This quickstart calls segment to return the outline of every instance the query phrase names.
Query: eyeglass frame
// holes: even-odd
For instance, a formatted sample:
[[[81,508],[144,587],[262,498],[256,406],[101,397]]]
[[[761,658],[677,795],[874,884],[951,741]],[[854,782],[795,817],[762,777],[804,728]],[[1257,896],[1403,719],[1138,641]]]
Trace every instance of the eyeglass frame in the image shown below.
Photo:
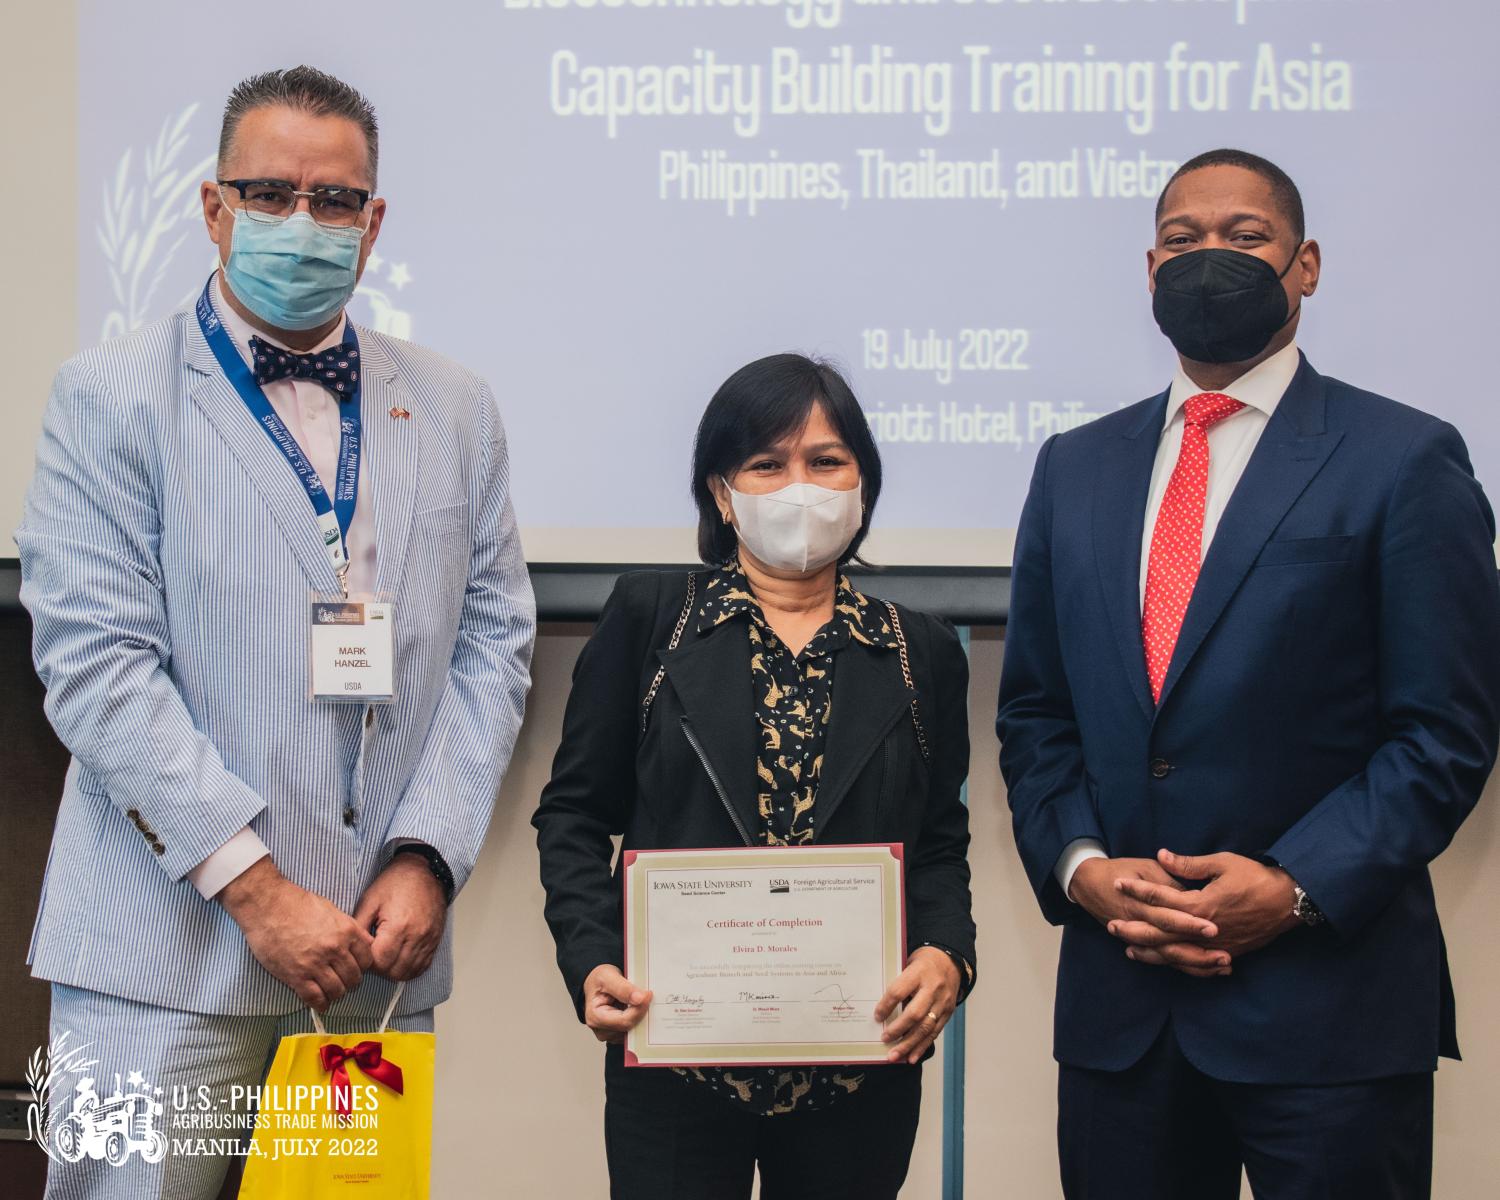
[[[355,214],[363,214],[373,197],[372,190],[343,185],[318,185],[310,190],[298,190],[289,181],[264,178],[245,178],[241,179],[216,179],[216,184],[219,188],[232,187],[238,192],[241,203],[241,211],[246,211],[252,220],[263,220],[244,208],[246,202],[245,189],[250,186],[257,185],[287,189],[294,197],[292,210],[282,217],[264,223],[275,224],[288,220],[296,211],[301,198],[308,198],[311,215],[312,200],[319,195],[334,191],[351,193],[360,200]],[[325,225],[314,217],[314,221],[324,228],[337,229],[359,228],[357,221],[349,226]]]

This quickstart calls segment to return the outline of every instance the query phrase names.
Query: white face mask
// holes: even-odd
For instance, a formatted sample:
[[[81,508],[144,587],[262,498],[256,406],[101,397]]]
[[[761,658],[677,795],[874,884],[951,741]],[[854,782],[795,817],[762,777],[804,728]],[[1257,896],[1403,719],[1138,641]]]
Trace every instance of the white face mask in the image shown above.
[[[839,491],[807,483],[792,484],[770,494],[747,494],[736,491],[724,481],[730,493],[739,537],[760,562],[777,569],[801,572],[815,571],[837,560],[851,543],[863,520],[862,487]]]

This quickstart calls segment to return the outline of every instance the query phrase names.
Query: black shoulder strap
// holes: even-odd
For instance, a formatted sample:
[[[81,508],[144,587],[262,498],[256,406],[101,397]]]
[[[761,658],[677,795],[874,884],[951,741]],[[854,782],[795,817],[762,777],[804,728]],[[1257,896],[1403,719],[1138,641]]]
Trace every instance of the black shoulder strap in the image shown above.
[[[666,648],[671,651],[677,647],[691,614],[695,597],[697,573],[689,573],[685,601]],[[644,732],[653,701],[664,678],[665,667],[659,664],[649,687],[641,703],[639,729]]]
[[[888,611],[897,641],[901,668],[905,684],[915,693],[917,689],[912,676],[907,642],[898,611],[894,603],[887,601],[882,601]],[[924,761],[931,762],[931,753],[920,717],[917,697],[914,694],[911,704],[911,718],[921,754]]]

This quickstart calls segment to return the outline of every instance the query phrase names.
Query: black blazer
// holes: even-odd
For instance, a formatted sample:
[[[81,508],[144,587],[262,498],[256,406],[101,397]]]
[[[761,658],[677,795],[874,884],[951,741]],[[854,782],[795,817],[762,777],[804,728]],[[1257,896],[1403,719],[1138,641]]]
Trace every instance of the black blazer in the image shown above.
[[[758,828],[755,762],[757,752],[748,639],[741,621],[728,621],[699,636],[690,620],[676,650],[665,649],[686,599],[687,573],[643,570],[621,576],[576,664],[559,747],[535,816],[547,919],[556,942],[559,965],[581,1019],[583,981],[601,963],[623,967],[622,896],[611,836],[622,836],[622,849],[712,848],[747,844]],[[817,841],[824,843],[904,843],[908,948],[931,942],[956,951],[975,964],[975,927],[971,916],[968,815],[959,795],[968,770],[967,659],[953,627],[938,618],[901,608],[918,710],[933,757],[923,760],[897,652],[852,640],[838,653],[823,775],[817,799]],[[660,665],[666,673],[641,730],[642,702]]]

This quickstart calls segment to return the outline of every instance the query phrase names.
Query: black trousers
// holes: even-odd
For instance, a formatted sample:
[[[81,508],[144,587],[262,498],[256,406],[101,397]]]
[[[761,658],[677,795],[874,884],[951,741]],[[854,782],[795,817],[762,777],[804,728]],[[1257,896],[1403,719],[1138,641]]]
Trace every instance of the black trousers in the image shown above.
[[[748,1200],[756,1167],[760,1167],[762,1200],[885,1200],[896,1197],[905,1179],[914,1142],[920,1105],[921,1066],[898,1065],[868,1067],[861,1089],[824,1109],[762,1117],[736,1108],[733,1102],[665,1068],[624,1068],[620,1047],[610,1046],[606,1055],[605,1136],[612,1200]]]
[[[1433,1074],[1405,1075],[1336,1086],[1281,1086],[1228,1083],[1205,1076],[1184,1057],[1169,1026],[1142,1060],[1121,1073],[1060,1066],[1058,1144],[1064,1194],[1072,1200],[1238,1200],[1242,1166],[1257,1200],[1428,1200],[1432,1190]]]

